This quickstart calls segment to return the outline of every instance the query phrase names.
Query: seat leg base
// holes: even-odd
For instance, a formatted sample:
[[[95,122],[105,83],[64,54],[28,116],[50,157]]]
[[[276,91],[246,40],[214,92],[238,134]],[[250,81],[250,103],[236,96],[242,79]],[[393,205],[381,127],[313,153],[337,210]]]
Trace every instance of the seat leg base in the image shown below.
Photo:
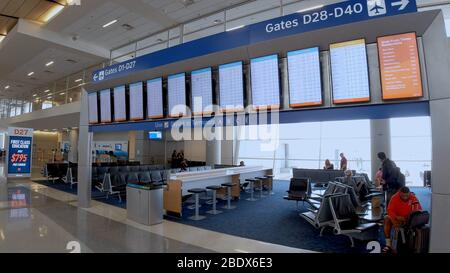
[[[205,212],[209,214],[216,215],[222,213],[222,211],[216,210],[212,210]]]
[[[197,221],[202,220],[206,218],[207,217],[199,215],[197,216],[192,216],[188,218],[191,220]]]

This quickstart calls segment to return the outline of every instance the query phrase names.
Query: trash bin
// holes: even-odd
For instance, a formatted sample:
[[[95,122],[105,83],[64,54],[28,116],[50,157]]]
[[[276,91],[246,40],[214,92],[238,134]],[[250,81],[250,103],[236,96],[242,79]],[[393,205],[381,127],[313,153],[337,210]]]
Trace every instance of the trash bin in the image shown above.
[[[133,221],[146,225],[153,225],[161,223],[163,220],[163,216],[164,212],[163,207],[163,185],[146,184],[148,185],[134,184],[127,184],[127,218]]]

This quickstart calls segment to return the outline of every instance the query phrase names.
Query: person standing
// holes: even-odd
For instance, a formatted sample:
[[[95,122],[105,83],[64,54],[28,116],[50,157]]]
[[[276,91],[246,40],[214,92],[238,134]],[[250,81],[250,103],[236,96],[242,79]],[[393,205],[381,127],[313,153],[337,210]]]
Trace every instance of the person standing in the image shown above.
[[[344,154],[345,153],[340,153],[341,160],[340,161],[340,170],[345,171],[347,170],[347,159]]]
[[[400,170],[393,161],[388,158],[384,152],[380,152],[376,155],[380,160],[382,164],[381,170],[382,172],[382,180],[386,183],[384,183],[383,187],[386,192],[386,207],[388,207],[389,202],[393,195],[404,185],[404,181],[402,181],[401,176]]]

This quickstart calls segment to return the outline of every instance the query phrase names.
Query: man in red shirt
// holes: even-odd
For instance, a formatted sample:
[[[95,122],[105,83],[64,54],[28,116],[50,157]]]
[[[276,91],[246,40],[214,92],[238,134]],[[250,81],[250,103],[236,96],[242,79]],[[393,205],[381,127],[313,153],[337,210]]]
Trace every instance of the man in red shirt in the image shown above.
[[[414,194],[409,191],[411,190],[407,187],[402,187],[398,192],[393,195],[389,203],[387,211],[387,215],[384,220],[384,233],[386,240],[386,247],[382,250],[385,252],[391,251],[392,247],[390,236],[392,227],[397,228],[405,225],[410,214],[415,211],[421,211],[422,208],[418,200]]]

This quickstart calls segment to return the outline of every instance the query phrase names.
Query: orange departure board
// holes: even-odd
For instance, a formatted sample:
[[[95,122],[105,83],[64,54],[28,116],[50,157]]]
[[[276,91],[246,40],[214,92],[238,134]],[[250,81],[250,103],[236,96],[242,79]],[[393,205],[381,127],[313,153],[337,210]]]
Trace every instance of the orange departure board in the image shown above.
[[[378,38],[378,49],[379,55],[383,100],[400,99],[422,97],[423,93],[421,76],[419,59],[416,35],[415,33],[408,33],[403,34],[381,37]]]

